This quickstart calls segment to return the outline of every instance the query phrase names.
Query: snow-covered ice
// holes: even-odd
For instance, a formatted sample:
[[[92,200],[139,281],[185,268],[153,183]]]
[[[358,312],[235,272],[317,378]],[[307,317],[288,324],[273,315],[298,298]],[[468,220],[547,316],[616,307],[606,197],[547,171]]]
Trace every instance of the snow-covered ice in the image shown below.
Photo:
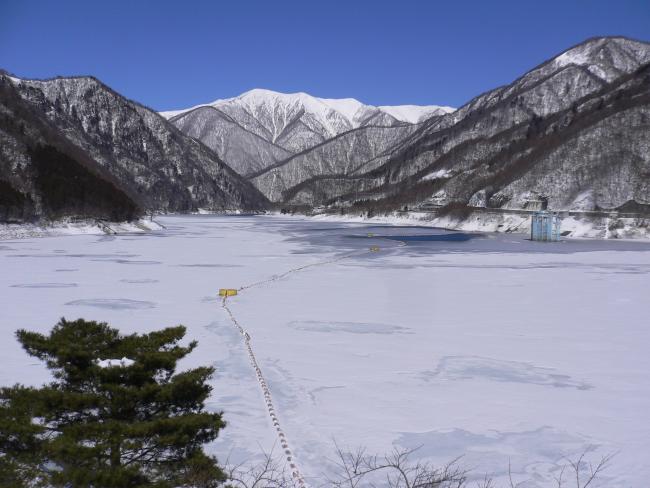
[[[650,433],[649,328],[650,242],[570,240],[559,243],[535,243],[517,235],[456,233],[421,227],[319,221],[271,216],[205,216],[161,217],[167,229],[146,234],[109,236],[83,235],[0,240],[0,335],[0,384],[38,384],[49,380],[46,368],[23,352],[13,334],[19,328],[47,332],[61,316],[106,321],[126,332],[142,332],[182,323],[188,327],[188,340],[197,339],[200,346],[182,364],[182,368],[211,363],[217,369],[208,408],[223,411],[228,425],[211,450],[222,459],[243,460],[273,446],[277,439],[242,337],[220,305],[218,288],[236,288],[277,276],[275,280],[245,290],[228,300],[229,307],[250,336],[252,348],[273,396],[276,412],[307,481],[318,487],[334,456],[333,438],[342,446],[366,446],[370,452],[384,453],[394,447],[421,447],[417,455],[441,463],[463,454],[462,462],[479,478],[487,471],[503,482],[511,462],[514,481],[530,480],[526,486],[550,486],[557,465],[589,448],[592,460],[606,453],[617,453],[602,480],[608,488],[645,486],[650,478]],[[356,251],[345,259],[283,276],[286,271]],[[364,252],[371,246],[380,246],[378,253]]]

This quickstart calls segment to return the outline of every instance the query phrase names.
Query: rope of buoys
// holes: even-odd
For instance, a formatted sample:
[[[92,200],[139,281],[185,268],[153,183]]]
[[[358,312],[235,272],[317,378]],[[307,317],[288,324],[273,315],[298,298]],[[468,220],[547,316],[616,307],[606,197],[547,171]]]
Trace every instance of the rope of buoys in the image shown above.
[[[366,251],[355,251],[336,257],[332,259],[309,264],[294,268],[278,275],[274,275],[270,278],[239,287],[238,291],[242,291],[268,283],[279,280],[293,273],[301,271],[311,267],[327,265],[346,259],[354,255],[368,252]]]
[[[285,457],[291,471],[294,484],[299,488],[306,488],[306,485],[289,444],[287,437],[280,425],[272,399],[271,393],[257,361],[251,343],[251,336],[239,323],[227,304],[227,298],[235,295],[227,293],[222,294],[222,307],[228,314],[232,323],[238,330],[243,337],[249,360],[254,370],[262,391],[271,422],[274,427]],[[291,274],[311,267],[320,266],[337,262],[350,257],[356,254],[361,254],[369,252],[368,250],[351,252],[329,260],[309,264],[294,268],[281,274],[272,276],[271,278],[240,287],[237,291],[241,291],[268,283],[279,280]]]
[[[248,354],[249,360],[254,370],[262,391],[270,419],[275,430],[283,453],[291,471],[293,482],[299,488],[305,488],[306,484],[298,466],[286,436],[281,427],[274,406],[270,390],[263,375],[256,358],[252,347],[250,334],[241,326],[226,303],[227,295],[222,298],[222,306],[226,311],[235,327],[237,328],[244,339],[246,349]]]

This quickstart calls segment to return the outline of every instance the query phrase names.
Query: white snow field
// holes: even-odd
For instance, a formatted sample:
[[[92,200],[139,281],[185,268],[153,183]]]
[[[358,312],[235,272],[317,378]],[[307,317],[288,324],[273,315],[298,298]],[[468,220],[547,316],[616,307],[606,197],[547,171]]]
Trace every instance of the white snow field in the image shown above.
[[[47,332],[60,317],[104,320],[126,332],[142,332],[182,323],[200,346],[181,366],[212,364],[217,368],[209,409],[224,410],[228,425],[211,449],[221,460],[254,458],[279,443],[255,370],[250,364],[244,336],[238,331],[216,296],[219,288],[237,288],[278,276],[227,299],[228,307],[250,337],[250,344],[271,394],[275,412],[308,486],[322,486],[334,456],[333,440],[346,449],[364,445],[372,453],[421,446],[415,455],[439,463],[458,457],[477,479],[488,473],[504,483],[511,463],[514,482],[528,480],[522,487],[551,487],[560,465],[589,449],[588,460],[617,453],[595,487],[646,487],[650,478],[650,246],[649,242],[573,240],[556,243],[535,243],[514,235],[452,233],[429,228],[312,221],[292,218],[200,215],[159,218],[168,229],[147,234],[58,236],[0,241],[0,384],[39,384],[49,379],[46,368],[22,351],[13,334],[18,327]],[[331,262],[283,275],[288,270],[325,261]]]

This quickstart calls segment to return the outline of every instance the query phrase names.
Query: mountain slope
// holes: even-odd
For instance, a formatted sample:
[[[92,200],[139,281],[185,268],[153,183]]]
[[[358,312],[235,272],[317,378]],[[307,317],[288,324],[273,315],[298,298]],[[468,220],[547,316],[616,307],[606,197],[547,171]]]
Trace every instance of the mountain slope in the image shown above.
[[[372,169],[383,163],[396,149],[407,136],[417,130],[417,125],[406,124],[398,126],[367,126],[351,130],[270,166],[259,172],[249,175],[253,183],[273,202],[292,201],[290,195],[305,182],[313,180],[317,181],[334,177],[349,178]],[[321,192],[317,195],[311,195],[299,199],[294,203],[313,205],[318,205],[332,196],[330,190]]]
[[[367,200],[363,205],[388,208],[431,202],[437,205],[460,204],[506,208],[523,208],[531,192],[547,197],[551,208],[615,208],[631,201],[643,204],[649,203],[648,182],[650,159],[650,141],[648,95],[649,85],[647,64],[650,60],[650,44],[622,38],[600,38],[589,40],[544,63],[512,83],[479,96],[453,113],[432,119],[401,141],[387,157],[373,168],[356,173],[305,180],[284,195],[287,202],[317,204],[338,202],[345,205]]]
[[[0,221],[27,221],[42,217],[54,219],[66,216],[91,217],[119,221],[132,219],[143,211],[132,196],[121,190],[111,175],[103,171],[89,155],[72,144],[48,121],[44,115],[20,97],[11,83],[0,76]]]
[[[186,134],[200,141],[217,152],[222,159],[243,175],[258,171],[292,155],[292,151],[270,141],[268,134],[260,135],[255,131],[245,127],[230,115],[214,107],[207,106],[197,108],[170,121],[177,127]]]
[[[183,134],[156,113],[121,96],[92,77],[61,78],[46,80],[22,80],[0,75],[0,82],[7,91],[13,90],[13,99],[19,99],[30,107],[34,116],[50,127],[54,139],[61,141],[83,156],[90,171],[108,178],[140,208],[163,211],[189,211],[197,208],[222,209],[258,209],[266,207],[267,201],[250,183],[244,180],[221,161],[215,153],[199,142]],[[5,166],[10,165],[2,174],[2,179],[14,178],[18,169],[16,161],[22,161],[23,168],[32,167],[34,162],[18,148],[4,154]],[[33,141],[26,144],[33,146]]]
[[[241,174],[246,175],[257,173],[276,163],[346,132],[366,126],[403,126],[419,122],[425,118],[450,112],[452,108],[435,106],[421,107],[416,106],[376,107],[363,104],[353,99],[320,99],[304,93],[284,94],[266,90],[255,89],[234,98],[216,101],[212,103],[186,110],[161,113],[185,133],[204,142]]]

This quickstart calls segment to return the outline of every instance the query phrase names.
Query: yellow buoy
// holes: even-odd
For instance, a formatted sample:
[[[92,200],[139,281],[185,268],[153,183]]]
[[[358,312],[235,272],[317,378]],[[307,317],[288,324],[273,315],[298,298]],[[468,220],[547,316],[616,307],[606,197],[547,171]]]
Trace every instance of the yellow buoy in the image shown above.
[[[370,237],[374,237],[374,234],[372,233],[368,233],[367,236]]]
[[[234,289],[223,288],[219,289],[219,296],[226,297],[233,296],[237,295],[237,289]]]
[[[380,248],[377,246],[373,246],[368,249],[372,252],[379,252]]]

